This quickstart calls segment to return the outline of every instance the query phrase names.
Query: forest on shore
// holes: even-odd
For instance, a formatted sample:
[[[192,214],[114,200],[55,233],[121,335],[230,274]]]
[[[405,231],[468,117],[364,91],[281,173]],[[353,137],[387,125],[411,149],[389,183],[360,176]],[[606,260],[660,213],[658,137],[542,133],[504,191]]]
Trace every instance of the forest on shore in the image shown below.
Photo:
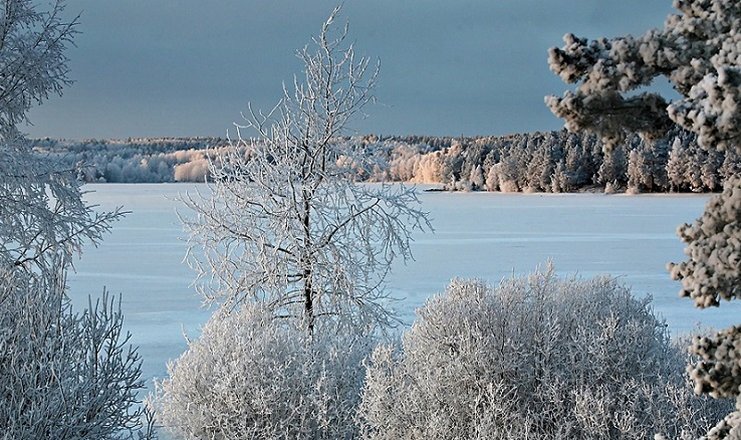
[[[699,192],[718,191],[727,178],[741,172],[741,159],[735,150],[707,150],[698,146],[695,134],[676,129],[660,140],[648,142],[635,135],[614,147],[610,153],[605,153],[601,140],[593,134],[561,130],[496,136],[462,137],[406,136],[381,137],[374,135],[346,137],[340,140],[354,150],[360,149],[367,160],[364,164],[353,163],[345,158],[338,158],[357,181],[377,182],[382,181],[441,184],[445,190],[521,192],[573,192],[587,190],[603,190],[607,192]],[[77,170],[78,179],[87,182],[134,183],[201,182],[208,176],[208,155],[217,156],[231,146],[229,139],[212,137],[185,138],[132,138],[121,140],[91,140],[74,141],[45,138],[31,141],[36,154]]]

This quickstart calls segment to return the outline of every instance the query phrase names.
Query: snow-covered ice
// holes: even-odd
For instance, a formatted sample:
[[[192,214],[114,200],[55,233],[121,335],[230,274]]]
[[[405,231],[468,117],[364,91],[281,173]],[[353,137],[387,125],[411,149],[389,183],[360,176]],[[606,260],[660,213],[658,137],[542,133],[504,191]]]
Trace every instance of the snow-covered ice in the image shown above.
[[[678,298],[679,283],[670,280],[665,268],[666,262],[683,260],[682,244],[675,234],[676,227],[683,222],[690,222],[700,215],[709,195],[684,195],[520,194],[420,192],[423,208],[430,213],[436,233],[417,235],[413,247],[416,260],[405,265],[397,263],[388,281],[388,289],[400,300],[393,305],[406,323],[411,323],[415,311],[431,294],[442,291],[452,277],[476,277],[496,282],[513,274],[528,273],[551,258],[559,274],[589,277],[599,274],[612,274],[631,286],[637,296],[653,295],[655,311],[664,316],[673,334],[690,331],[698,324],[725,327],[738,322],[741,315],[741,305],[724,303],[717,309],[701,310],[694,308],[692,300]],[[69,278],[72,299],[78,307],[87,306],[87,294],[98,296],[105,285],[110,292],[122,294],[126,325],[144,360],[144,375],[148,378],[165,376],[167,360],[175,358],[186,348],[183,332],[194,338],[210,312],[201,308],[201,301],[190,286],[194,273],[182,262],[186,247],[176,209],[187,215],[181,203],[175,200],[178,194],[204,187],[190,184],[105,184],[86,186],[86,200],[107,209],[120,205],[132,213],[118,223],[98,248],[87,248]]]

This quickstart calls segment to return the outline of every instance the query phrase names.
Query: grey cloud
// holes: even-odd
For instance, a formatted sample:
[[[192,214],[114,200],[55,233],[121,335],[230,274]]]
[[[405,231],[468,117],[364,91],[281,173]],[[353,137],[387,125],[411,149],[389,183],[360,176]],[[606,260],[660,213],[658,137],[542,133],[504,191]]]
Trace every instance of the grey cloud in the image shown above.
[[[302,68],[292,53],[307,42],[334,5],[334,1],[276,0],[68,0],[68,12],[83,11],[77,47],[70,50],[72,76],[77,82],[60,98],[53,98],[30,114],[35,125],[27,130],[33,136],[96,137],[223,135],[250,100],[258,107],[268,107],[278,99],[282,81],[288,81]],[[390,134],[493,134],[558,128],[562,124],[543,106],[543,95],[563,92],[567,87],[547,70],[546,49],[561,44],[561,36],[568,31],[590,37],[640,33],[652,26],[661,26],[670,8],[670,0],[625,0],[621,2],[598,0],[404,0],[346,0],[343,17],[351,24],[351,33],[360,52],[382,59],[382,70],[377,94],[381,103],[367,110],[372,117],[352,124],[357,131]]]

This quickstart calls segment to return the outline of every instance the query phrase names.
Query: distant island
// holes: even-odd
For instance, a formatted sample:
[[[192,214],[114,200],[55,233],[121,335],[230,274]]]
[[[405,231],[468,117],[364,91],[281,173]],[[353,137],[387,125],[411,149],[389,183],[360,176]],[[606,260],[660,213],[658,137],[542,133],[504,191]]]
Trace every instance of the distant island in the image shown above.
[[[650,144],[633,135],[606,155],[600,140],[594,135],[568,132],[563,130],[497,136],[461,137],[405,136],[357,136],[341,138],[338,142],[351,143],[364,159],[362,164],[344,157],[348,171],[358,181],[376,182],[383,181],[440,184],[442,189],[454,191],[571,192],[590,190],[613,192],[706,192],[719,190],[724,180],[741,172],[741,160],[735,151],[706,151],[697,146],[695,135],[677,129],[664,138]],[[35,153],[75,170],[81,182],[135,183],[204,182],[208,176],[208,156],[215,157],[233,146],[228,139],[207,137],[185,138],[131,138],[120,140],[61,140],[48,138],[31,140]]]

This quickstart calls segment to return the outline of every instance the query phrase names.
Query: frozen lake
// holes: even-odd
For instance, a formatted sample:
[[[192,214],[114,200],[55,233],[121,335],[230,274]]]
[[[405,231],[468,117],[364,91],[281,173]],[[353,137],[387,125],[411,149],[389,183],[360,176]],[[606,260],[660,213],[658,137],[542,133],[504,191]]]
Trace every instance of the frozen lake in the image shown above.
[[[450,279],[456,277],[475,277],[497,282],[504,277],[528,272],[551,258],[559,273],[589,277],[599,274],[611,274],[631,286],[637,296],[652,295],[655,310],[664,317],[673,334],[689,331],[698,324],[722,327],[738,322],[741,315],[739,304],[724,303],[719,309],[698,310],[690,300],[678,298],[679,283],[670,280],[665,268],[666,262],[683,260],[682,244],[675,234],[676,225],[694,220],[703,210],[708,195],[627,195],[573,194],[567,195],[421,192],[422,208],[429,211],[436,230],[434,234],[418,235],[413,246],[416,261],[396,265],[387,285],[394,296],[401,299],[395,306],[406,323],[411,323],[416,309],[431,295],[444,289]],[[115,225],[114,230],[98,248],[87,248],[69,278],[72,300],[79,306],[87,305],[87,295],[99,296],[104,286],[113,293],[122,295],[127,328],[144,359],[144,373],[147,378],[165,376],[167,360],[177,357],[186,347],[183,331],[194,338],[210,312],[201,308],[201,302],[190,285],[194,273],[182,262],[185,251],[184,235],[175,210],[185,210],[175,199],[180,192],[195,191],[196,184],[104,184],[86,186],[88,201],[107,209],[122,206],[132,213]]]

